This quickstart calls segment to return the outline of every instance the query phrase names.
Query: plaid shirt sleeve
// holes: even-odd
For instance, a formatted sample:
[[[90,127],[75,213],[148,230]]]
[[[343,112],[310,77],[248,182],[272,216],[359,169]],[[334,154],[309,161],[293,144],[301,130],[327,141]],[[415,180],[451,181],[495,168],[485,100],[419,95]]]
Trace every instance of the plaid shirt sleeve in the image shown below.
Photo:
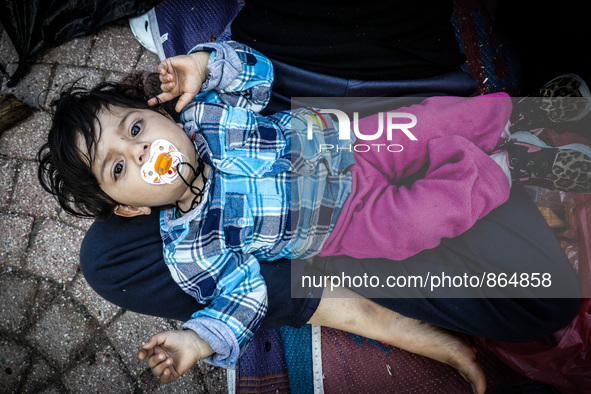
[[[198,261],[179,261],[178,259],[192,255],[192,259],[196,259],[193,247],[196,243],[186,238],[172,248],[165,247],[165,259],[172,276],[185,292],[193,296],[201,303],[207,304],[207,307],[194,313],[189,321],[183,325],[183,329],[192,329],[211,346],[215,353],[203,360],[217,366],[226,367],[232,366],[246,347],[267,311],[267,299],[266,288],[257,259],[251,255],[230,252],[208,258],[198,258]]]
[[[204,43],[193,48],[191,52],[200,51],[212,51],[208,65],[208,77],[201,88],[201,93],[194,98],[195,101],[226,104],[230,106],[242,108],[256,112],[260,112],[269,102],[274,75],[272,64],[268,58],[248,46],[232,41],[216,43]]]

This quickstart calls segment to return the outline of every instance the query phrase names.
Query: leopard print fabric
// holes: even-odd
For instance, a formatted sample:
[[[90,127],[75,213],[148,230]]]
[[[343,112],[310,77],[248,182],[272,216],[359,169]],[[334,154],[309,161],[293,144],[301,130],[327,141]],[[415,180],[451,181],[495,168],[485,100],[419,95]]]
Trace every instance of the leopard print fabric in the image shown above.
[[[556,78],[556,79],[550,82],[540,89],[539,108],[546,113],[549,119],[554,122],[570,121],[577,120],[588,113],[589,109],[589,97],[583,97],[582,90],[582,85],[581,80],[568,76]]]
[[[591,158],[583,153],[570,149],[559,150],[556,156],[549,179],[554,187],[551,189],[575,193],[591,193]]]

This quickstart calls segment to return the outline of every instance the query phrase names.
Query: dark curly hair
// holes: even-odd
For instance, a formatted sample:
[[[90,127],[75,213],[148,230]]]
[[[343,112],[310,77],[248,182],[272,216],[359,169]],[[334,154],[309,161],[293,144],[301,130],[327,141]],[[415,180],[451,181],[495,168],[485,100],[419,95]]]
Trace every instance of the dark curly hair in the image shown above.
[[[51,102],[53,120],[46,144],[38,151],[37,158],[39,162],[38,178],[43,188],[54,196],[65,211],[75,216],[107,219],[112,215],[117,203],[100,188],[98,181],[91,171],[94,153],[101,134],[101,127],[97,116],[101,110],[114,106],[138,109],[149,109],[159,112],[159,107],[150,107],[147,103],[148,97],[141,87],[109,82],[103,82],[90,90],[73,84],[64,88],[59,97]],[[79,146],[80,141],[84,142],[87,151],[81,150]]]

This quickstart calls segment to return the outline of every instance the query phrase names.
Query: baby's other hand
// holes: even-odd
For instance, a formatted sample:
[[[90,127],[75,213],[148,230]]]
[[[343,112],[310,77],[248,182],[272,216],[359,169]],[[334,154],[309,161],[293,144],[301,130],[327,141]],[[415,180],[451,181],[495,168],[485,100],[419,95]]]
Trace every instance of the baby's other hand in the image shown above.
[[[161,84],[162,93],[148,101],[148,105],[154,105],[171,100],[180,96],[175,108],[177,112],[181,111],[199,91],[203,83],[207,77],[207,65],[209,60],[210,52],[205,51],[201,51],[188,55],[184,55],[168,58],[159,64],[157,69]]]
[[[169,383],[174,381],[187,371],[199,360],[214,353],[210,346],[193,331],[189,330],[176,330],[174,331],[168,331],[157,334],[151,337],[138,353],[138,359],[147,361],[147,365],[152,369],[152,373],[164,383]]]

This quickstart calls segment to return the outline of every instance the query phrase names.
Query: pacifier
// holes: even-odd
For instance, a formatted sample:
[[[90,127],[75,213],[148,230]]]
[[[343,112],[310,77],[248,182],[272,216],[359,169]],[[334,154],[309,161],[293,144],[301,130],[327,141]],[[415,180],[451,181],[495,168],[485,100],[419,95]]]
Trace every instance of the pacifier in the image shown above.
[[[151,145],[149,153],[149,159],[141,168],[141,176],[144,181],[150,184],[170,184],[178,177],[179,166],[182,161],[183,154],[177,150],[173,144],[163,139],[159,139],[154,141]]]

